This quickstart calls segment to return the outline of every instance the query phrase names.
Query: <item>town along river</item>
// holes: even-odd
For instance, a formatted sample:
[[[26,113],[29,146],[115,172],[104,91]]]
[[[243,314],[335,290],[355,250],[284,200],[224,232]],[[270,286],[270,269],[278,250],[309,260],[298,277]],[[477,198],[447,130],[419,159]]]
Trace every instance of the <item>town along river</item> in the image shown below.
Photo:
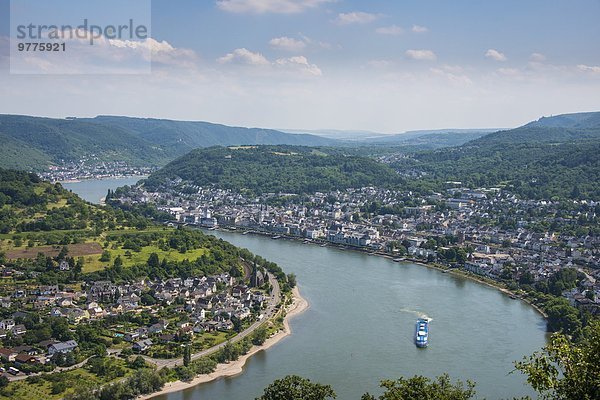
[[[184,391],[157,397],[161,400],[248,400],[259,396],[264,388],[274,380],[289,374],[297,374],[319,382],[332,385],[341,400],[359,399],[366,391],[379,394],[378,381],[419,374],[433,377],[448,372],[453,379],[476,380],[479,398],[497,399],[533,394],[520,373],[511,373],[514,361],[539,349],[545,344],[545,321],[533,308],[490,287],[411,263],[396,263],[387,259],[356,252],[316,246],[288,240],[273,240],[267,237],[215,231],[211,233],[280,265],[286,273],[296,273],[302,296],[311,304],[308,310],[291,321],[293,334],[266,351],[253,356],[247,363],[243,374],[190,388]],[[415,319],[424,315],[431,318],[428,349],[417,349],[414,344]]]

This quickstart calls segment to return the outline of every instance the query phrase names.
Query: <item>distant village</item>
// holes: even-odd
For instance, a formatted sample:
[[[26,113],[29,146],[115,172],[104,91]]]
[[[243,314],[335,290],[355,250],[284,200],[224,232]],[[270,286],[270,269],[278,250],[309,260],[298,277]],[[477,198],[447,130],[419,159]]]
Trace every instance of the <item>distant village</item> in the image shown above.
[[[324,246],[333,245],[393,256],[398,261],[408,258],[416,261],[433,262],[494,279],[509,277],[517,281],[524,278],[534,283],[547,278],[562,268],[574,268],[587,277],[581,286],[562,294],[575,306],[589,310],[594,315],[600,314],[600,236],[560,234],[560,227],[577,227],[580,221],[595,218],[600,203],[590,201],[573,204],[575,211],[558,211],[559,202],[536,200],[523,200],[507,191],[496,188],[469,189],[458,182],[447,182],[449,188],[443,193],[434,193],[424,198],[412,193],[368,187],[299,196],[289,193],[268,193],[255,198],[213,187],[198,187],[177,179],[169,182],[157,192],[149,192],[140,187],[134,188],[117,200],[126,203],[150,203],[171,214],[174,222],[213,229],[222,228],[267,234],[276,239],[283,237],[296,238]],[[468,250],[464,257],[453,256],[456,247]]]
[[[50,166],[48,170],[39,174],[42,179],[53,182],[69,182],[93,179],[100,179],[117,178],[133,176],[139,176],[141,178],[148,175],[156,170],[156,168],[148,167],[131,166],[126,161],[103,161],[93,154],[92,155],[84,157],[76,161],[63,161],[55,165]]]

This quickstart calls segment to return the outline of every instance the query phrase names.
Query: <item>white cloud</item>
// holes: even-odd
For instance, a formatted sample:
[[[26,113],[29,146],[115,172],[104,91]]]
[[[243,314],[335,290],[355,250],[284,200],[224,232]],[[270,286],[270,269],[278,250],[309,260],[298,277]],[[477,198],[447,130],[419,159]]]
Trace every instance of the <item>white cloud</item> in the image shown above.
[[[269,60],[261,54],[250,51],[244,48],[240,48],[233,51],[218,59],[217,62],[224,64],[234,64],[258,66],[266,67],[265,73],[272,75],[274,71],[274,68],[283,72],[291,72],[297,75],[319,76],[323,75],[321,69],[315,64],[311,64],[305,56],[296,56],[288,58],[280,58],[273,62]]]
[[[378,16],[374,14],[364,12],[354,11],[356,12],[344,13],[340,13],[334,21],[340,25],[359,24],[367,24],[372,22],[376,20]]]
[[[530,55],[530,60],[533,62],[542,62],[546,60],[546,56],[545,55],[540,53],[535,52]]]
[[[224,11],[236,13],[246,13],[261,14],[268,13],[289,14],[300,13],[312,8],[316,8],[322,4],[331,2],[336,0],[217,0],[216,4],[218,8]]]
[[[269,43],[272,47],[276,49],[294,52],[302,51],[306,47],[306,43],[301,40],[297,40],[293,38],[285,37],[272,38]]]
[[[417,60],[433,61],[437,59],[436,55],[433,51],[429,50],[416,50],[412,49],[405,52],[406,56],[412,59]]]
[[[424,33],[428,32],[428,28],[424,26],[417,25],[413,25],[412,29],[410,30],[415,33]]]
[[[320,68],[315,64],[310,64],[306,57],[302,56],[295,56],[297,57],[283,58],[276,60],[275,65],[282,67],[287,67],[293,70],[296,70],[310,75],[317,76],[322,76],[322,72]]]
[[[485,54],[485,57],[493,59],[493,60],[503,62],[507,60],[507,57],[502,53],[497,50],[493,49],[489,49]]]
[[[392,25],[392,26],[385,27],[381,27],[376,29],[376,33],[387,35],[400,35],[405,31],[401,27],[396,25]]]
[[[578,69],[583,72],[590,72],[596,74],[600,74],[600,66],[590,66],[581,64],[577,66]]]
[[[269,62],[262,54],[258,53],[252,52],[245,48],[238,48],[222,57],[216,60],[222,64],[232,63],[252,65],[266,65],[270,64]]]

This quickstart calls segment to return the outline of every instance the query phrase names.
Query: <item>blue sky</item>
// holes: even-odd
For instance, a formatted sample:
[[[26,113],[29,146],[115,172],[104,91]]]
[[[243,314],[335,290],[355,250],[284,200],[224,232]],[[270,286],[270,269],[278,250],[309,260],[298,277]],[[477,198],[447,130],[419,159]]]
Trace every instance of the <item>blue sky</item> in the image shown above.
[[[396,132],[412,129],[494,127],[512,127],[544,115],[600,109],[600,0],[411,1],[407,0],[252,0],[152,1],[152,39],[145,44],[153,53],[152,75],[41,75],[21,76],[8,73],[9,0],[0,0],[0,103],[0,112],[54,116],[111,114],[210,121],[236,125],[297,129],[348,129]],[[89,65],[71,60],[69,67],[84,73]],[[69,10],[56,10],[56,14],[67,18]]]

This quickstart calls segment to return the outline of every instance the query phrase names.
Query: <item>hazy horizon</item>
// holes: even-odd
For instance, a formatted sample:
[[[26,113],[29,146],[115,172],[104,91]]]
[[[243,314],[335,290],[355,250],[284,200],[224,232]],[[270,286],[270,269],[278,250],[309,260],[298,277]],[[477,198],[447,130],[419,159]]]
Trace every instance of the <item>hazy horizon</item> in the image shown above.
[[[0,1],[0,109],[1,113],[42,115],[52,117],[110,115],[208,121],[227,125],[302,130],[345,130],[390,133],[428,129],[480,129],[484,127],[515,127],[548,115],[599,109],[600,100],[600,48],[596,38],[600,36],[600,2],[594,0],[560,1],[449,2],[438,0],[425,3],[346,0],[242,0],[180,1],[177,8],[164,0],[152,0],[152,36],[138,43],[105,40],[96,46],[94,62],[117,61],[124,66],[140,58],[139,49],[151,52],[152,72],[148,75],[121,75],[107,67],[105,75],[88,75],[90,60],[74,57],[38,66],[44,74],[22,75],[9,73],[9,0]],[[43,11],[44,22],[77,19],[75,10],[72,16],[48,6]],[[67,62],[69,74],[52,74],[55,69],[64,67]]]

